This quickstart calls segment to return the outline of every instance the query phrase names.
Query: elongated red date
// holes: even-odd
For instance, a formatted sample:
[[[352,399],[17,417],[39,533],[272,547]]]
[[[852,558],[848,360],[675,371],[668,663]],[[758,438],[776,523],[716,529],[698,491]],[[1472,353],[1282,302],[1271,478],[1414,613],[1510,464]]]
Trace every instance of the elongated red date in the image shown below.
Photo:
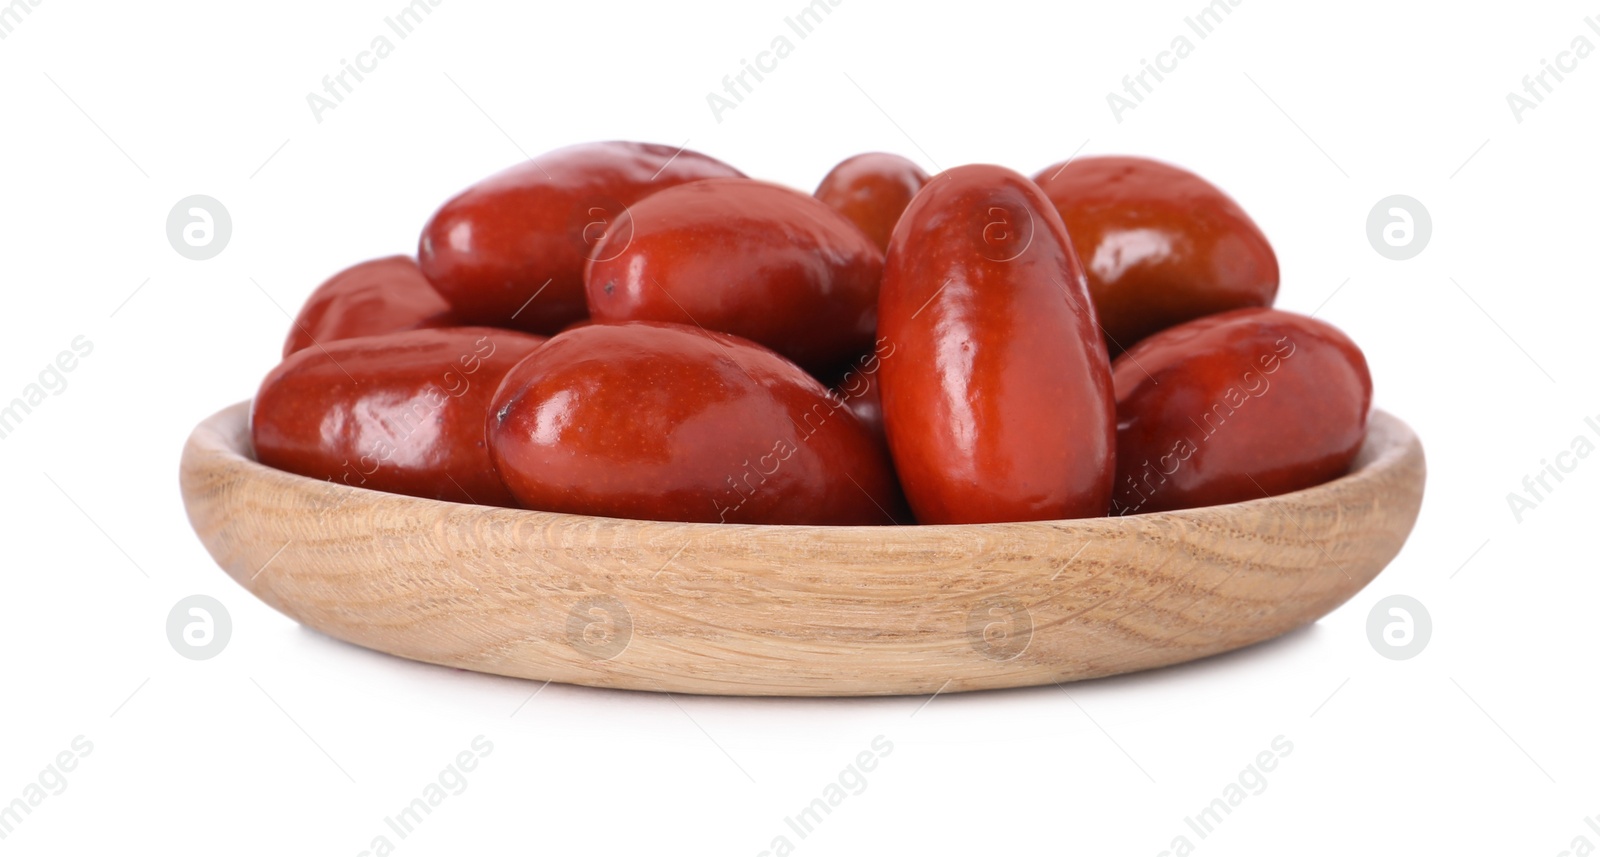
[[[510,327],[549,335],[586,315],[582,270],[603,237],[634,203],[661,189],[702,179],[743,176],[737,169],[707,156],[670,146],[623,142],[600,142],[562,148],[510,168],[475,185],[446,203],[423,229],[417,258],[425,275],[466,323]],[[611,250],[626,246],[626,238],[618,238]]]
[[[847,408],[801,369],[770,350],[740,338],[673,323],[631,322],[586,326],[557,335],[507,375],[495,397],[489,419],[489,446],[504,482],[524,507],[548,511],[668,521],[780,524],[890,524],[906,515],[885,450]]]
[[[1345,474],[1364,440],[1373,386],[1363,354],[1341,331],[1317,319],[1270,309],[1244,309],[1195,320],[1154,335],[1128,351],[1113,364],[1118,416],[1117,482],[1112,514],[1123,515],[1239,502],[1311,487]]]
[[[891,239],[881,293],[879,338],[895,348],[879,368],[885,422],[893,457],[915,517],[922,523],[972,523],[1061,519],[1105,515],[1110,500],[1115,429],[1109,367],[1081,268],[1061,220],[1041,190],[1026,178],[1001,167],[978,165],[954,168],[934,178],[912,201]]]
[[[283,350],[284,357],[309,346],[351,338],[417,329],[449,327],[458,324],[448,304],[424,277],[414,260],[405,256],[393,256],[360,263],[336,274],[312,293],[293,322]]]
[[[653,320],[695,325],[752,339],[819,373],[835,368],[872,347],[883,255],[856,226],[812,197],[778,185],[746,179],[700,181],[662,191],[630,207],[627,218],[603,239],[587,272],[588,304],[596,320]]]
[[[1083,157],[1045,169],[1034,177],[1055,205],[1086,268],[1090,291],[1113,356],[1159,330],[1202,316],[1242,308],[1271,306],[1279,285],[1279,266],[1273,249],[1258,227],[1237,203],[1205,179],[1177,167],[1140,157]]]
[[[336,341],[293,353],[264,379],[252,407],[251,431],[258,459],[263,464],[312,478],[383,491],[458,502],[510,506],[516,505],[494,472],[486,445],[484,421],[491,397],[505,373],[544,341],[540,336],[482,327],[413,331]]]
[[[831,170],[815,191],[815,197],[847,218],[865,233],[881,249],[886,250],[894,228],[912,198],[929,180],[929,175],[915,163],[899,155],[875,152],[857,155],[842,161]]]

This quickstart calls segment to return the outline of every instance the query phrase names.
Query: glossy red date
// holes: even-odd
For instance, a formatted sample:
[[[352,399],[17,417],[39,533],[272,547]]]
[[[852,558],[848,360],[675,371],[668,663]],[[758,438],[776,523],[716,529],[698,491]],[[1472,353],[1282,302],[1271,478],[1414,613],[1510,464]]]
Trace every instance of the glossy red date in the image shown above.
[[[737,169],[707,156],[669,146],[624,142],[600,142],[559,149],[505,170],[477,184],[446,203],[423,229],[417,258],[427,278],[467,323],[522,329],[543,334],[553,333],[586,315],[582,270],[606,232],[634,203],[659,190],[699,179],[743,176]]]
[[[307,347],[351,338],[417,329],[450,327],[458,323],[446,302],[424,277],[414,260],[405,256],[393,256],[360,263],[333,276],[312,293],[294,320],[283,350],[284,357]]]
[[[251,432],[259,462],[312,478],[383,491],[458,502],[506,506],[516,505],[493,471],[486,444],[484,423],[492,394],[506,372],[545,340],[539,336],[484,327],[413,331],[338,341],[293,353],[265,378],[252,406]]]
[[[1239,502],[1311,487],[1345,474],[1364,440],[1373,387],[1363,353],[1339,330],[1313,318],[1271,309],[1245,309],[1199,319],[1158,333],[1128,351],[1113,364],[1118,416],[1118,470],[1112,514],[1123,515]]]
[[[899,155],[875,152],[853,156],[836,165],[823,180],[815,192],[815,197],[847,218],[865,233],[881,249],[886,250],[894,228],[913,197],[929,180],[929,175],[915,163]]]
[[[1114,442],[1113,403],[1108,362],[1079,263],[1058,215],[1037,185],[1006,168],[979,165],[954,168],[934,178],[912,201],[891,239],[880,301],[880,340],[895,349],[879,368],[885,422],[895,464],[915,516],[920,523],[972,523],[1062,519],[1105,515],[1110,498]]]
[[[1239,308],[1271,306],[1279,286],[1279,266],[1271,244],[1241,207],[1215,186],[1191,172],[1153,160],[1136,157],[1084,157],[1041,171],[1035,178],[1057,208],[1086,269],[1090,291],[1113,356],[1155,332],[1195,318]]]
[[[783,524],[888,524],[904,518],[904,507],[886,453],[865,427],[817,381],[778,354],[744,339],[672,323],[634,322],[592,325],[560,334],[508,374],[494,399],[488,427],[491,450],[504,482],[524,507],[548,511],[666,521]]]
[[[850,222],[812,197],[778,185],[746,179],[725,179],[698,182],[661,191],[631,207],[627,217],[603,239],[587,272],[588,302],[594,319],[606,321],[639,320],[670,321],[737,335],[766,345],[816,373],[834,369],[872,347],[883,254]]]

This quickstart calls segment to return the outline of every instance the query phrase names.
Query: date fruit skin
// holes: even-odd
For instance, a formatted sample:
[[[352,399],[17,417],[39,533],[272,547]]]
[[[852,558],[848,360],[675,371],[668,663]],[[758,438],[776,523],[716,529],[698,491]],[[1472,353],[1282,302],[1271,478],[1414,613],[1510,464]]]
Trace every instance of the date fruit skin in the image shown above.
[[[1116,360],[1113,369],[1118,415],[1118,471],[1113,516],[1233,503],[1308,488],[1345,474],[1363,442],[1371,405],[1372,383],[1363,353],[1345,334],[1323,321],[1284,311],[1256,308],[1214,315],[1176,326],[1146,339]]]
[[[517,165],[479,182],[444,204],[423,229],[417,257],[423,273],[466,323],[499,326],[549,335],[586,315],[583,270],[603,235],[634,203],[661,189],[701,179],[744,176],[737,169],[707,156],[670,146],[616,141],[567,146]],[[621,239],[612,248],[627,244]]]
[[[604,321],[645,320],[676,322],[732,334],[763,344],[814,372],[824,372],[872,348],[883,254],[857,227],[813,197],[779,185],[748,179],[717,179],[662,190],[630,208],[626,219],[604,237],[587,272],[588,307],[593,318]]]
[[[505,373],[546,340],[540,336],[499,329],[461,327],[404,332],[343,340],[295,352],[267,375],[252,405],[251,432],[258,460],[268,466],[314,478],[382,491],[456,502],[515,507],[515,502],[493,471],[486,443],[484,422],[492,395]]]
[[[1279,286],[1279,267],[1275,253],[1263,233],[1237,203],[1205,179],[1180,168],[1141,157],[1109,156],[1078,158],[1043,170],[1034,178],[1057,207],[1086,270],[1091,293],[1113,357],[1159,330],[1199,317],[1240,308],[1272,306]]]
[[[313,291],[295,319],[284,346],[283,357],[311,346],[351,338],[417,329],[449,327],[457,324],[448,304],[433,288],[410,256],[392,256],[359,263],[336,274]]]
[[[1106,515],[1111,495],[1115,429],[1110,370],[1081,268],[1059,217],[1041,190],[1025,177],[1002,167],[970,164],[937,175],[912,201],[891,239],[881,293],[879,338],[895,349],[879,368],[884,416],[893,458],[915,518],[925,524],[1052,520]]]
[[[888,153],[872,152],[850,157],[836,165],[824,178],[815,192],[815,197],[847,218],[859,228],[882,250],[886,250],[894,228],[912,198],[931,178],[921,167],[903,156]]]
[[[904,506],[885,451],[844,405],[801,369],[770,350],[738,337],[671,323],[631,322],[593,325],[560,334],[508,373],[495,396],[488,422],[490,449],[504,483],[525,508],[567,513],[665,521],[765,524],[889,524],[904,518]]]

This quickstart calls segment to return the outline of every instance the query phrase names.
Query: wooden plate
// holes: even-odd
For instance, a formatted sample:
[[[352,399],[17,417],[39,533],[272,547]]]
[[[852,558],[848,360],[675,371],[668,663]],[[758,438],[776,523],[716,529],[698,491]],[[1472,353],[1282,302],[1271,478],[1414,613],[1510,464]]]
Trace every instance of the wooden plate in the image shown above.
[[[1364,587],[1395,557],[1416,521],[1425,481],[1424,453],[1415,434],[1398,419],[1378,411],[1352,473],[1307,491],[1224,506],[1119,518],[985,525],[893,527],[803,527],[663,523],[490,508],[374,492],[272,470],[253,460],[244,402],[201,422],[182,453],[181,487],[192,525],[218,564],[239,584],[282,613],[335,638],[410,659],[502,675],[596,686],[707,694],[829,696],[914,694],[1025,686],[1106,676],[1185,662],[1268,640],[1324,616]]]

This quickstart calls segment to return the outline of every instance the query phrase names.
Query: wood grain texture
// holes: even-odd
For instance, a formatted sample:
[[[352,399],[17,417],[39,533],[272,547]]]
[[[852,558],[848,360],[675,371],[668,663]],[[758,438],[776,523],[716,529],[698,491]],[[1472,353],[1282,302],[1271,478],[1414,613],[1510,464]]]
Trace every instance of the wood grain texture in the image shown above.
[[[1232,505],[1121,518],[986,525],[898,527],[793,527],[645,522],[470,506],[367,491],[272,470],[253,461],[244,402],[220,412],[196,427],[182,455],[181,485],[191,522],[213,557],[238,583],[277,610],[333,637],[401,657],[496,674],[595,686],[710,694],[830,696],[912,694],[1026,686],[1099,677],[1184,662],[1261,642],[1317,620],[1353,596],[1394,558],[1416,521],[1426,476],[1422,445],[1404,422],[1378,411],[1352,473],[1307,491]]]

